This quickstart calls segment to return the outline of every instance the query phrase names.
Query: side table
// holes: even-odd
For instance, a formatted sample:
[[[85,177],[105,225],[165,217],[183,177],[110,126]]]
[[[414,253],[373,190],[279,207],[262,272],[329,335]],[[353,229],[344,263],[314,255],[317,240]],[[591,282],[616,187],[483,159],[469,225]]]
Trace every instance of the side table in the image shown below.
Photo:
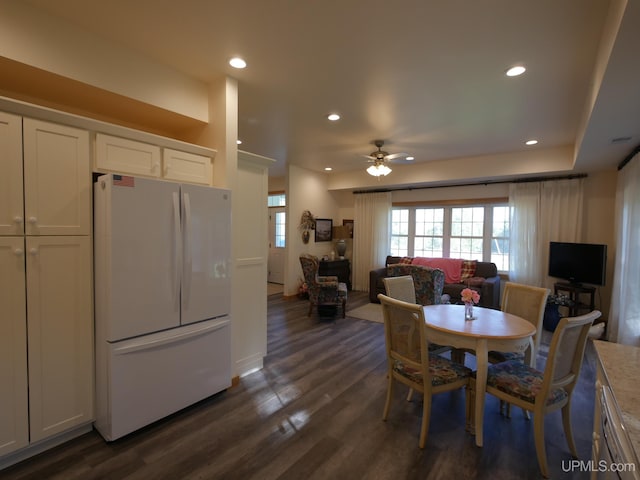
[[[570,301],[568,306],[569,312],[569,316],[573,317],[581,314],[581,313],[587,313],[595,309],[595,287],[565,283],[554,283],[554,295],[558,295],[561,292],[567,292]]]
[[[350,271],[350,261],[347,259],[338,259],[336,260],[329,260],[325,261],[323,260],[319,261],[318,275],[323,276],[337,276],[339,281],[346,284],[348,290],[351,290]]]

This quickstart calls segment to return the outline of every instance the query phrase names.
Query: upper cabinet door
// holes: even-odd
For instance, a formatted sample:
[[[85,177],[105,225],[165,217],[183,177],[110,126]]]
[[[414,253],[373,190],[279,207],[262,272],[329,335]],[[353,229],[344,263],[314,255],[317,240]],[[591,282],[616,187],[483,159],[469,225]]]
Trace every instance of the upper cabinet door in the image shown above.
[[[210,185],[212,178],[212,169],[211,158],[205,156],[193,154],[165,148],[163,151],[163,164],[164,168],[163,175],[165,179],[206,185]]]
[[[0,112],[0,235],[22,235],[24,231],[23,179],[22,160],[22,117]]]
[[[98,133],[96,136],[96,168],[102,171],[151,177],[160,177],[161,173],[161,163],[160,147],[140,142]]]
[[[90,217],[91,209],[91,180],[88,131],[26,118],[23,121],[24,146],[25,210],[25,234],[30,235],[89,235],[91,227]]]

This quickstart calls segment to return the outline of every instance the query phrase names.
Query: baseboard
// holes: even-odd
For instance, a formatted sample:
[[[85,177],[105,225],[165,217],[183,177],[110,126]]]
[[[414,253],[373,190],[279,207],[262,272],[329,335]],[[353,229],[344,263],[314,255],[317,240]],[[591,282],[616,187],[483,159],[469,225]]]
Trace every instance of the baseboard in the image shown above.
[[[92,422],[78,427],[55,436],[30,445],[0,458],[0,471],[10,466],[20,462],[66,442],[72,439],[92,431]]]

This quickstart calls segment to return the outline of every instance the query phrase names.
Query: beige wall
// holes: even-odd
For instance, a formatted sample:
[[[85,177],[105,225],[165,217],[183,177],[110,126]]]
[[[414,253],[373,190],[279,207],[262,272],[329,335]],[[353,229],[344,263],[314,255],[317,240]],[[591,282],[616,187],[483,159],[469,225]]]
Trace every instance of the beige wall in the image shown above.
[[[285,266],[285,274],[284,295],[296,295],[302,274],[299,259],[300,253],[307,253],[318,256],[329,255],[334,248],[333,242],[325,242],[315,243],[312,232],[308,245],[303,243],[298,227],[303,210],[309,210],[317,218],[333,219],[334,225],[338,220],[338,204],[328,190],[328,179],[326,174],[319,173],[291,165],[288,169],[287,186],[287,215],[288,219],[287,234],[288,245]]]
[[[616,217],[615,202],[617,183],[617,170],[612,170],[590,173],[585,181],[584,188],[583,224],[582,241],[588,243],[607,244],[607,270],[605,286],[598,288],[596,294],[596,307],[602,311],[603,319],[607,319],[610,306],[615,260],[616,239],[615,224]]]

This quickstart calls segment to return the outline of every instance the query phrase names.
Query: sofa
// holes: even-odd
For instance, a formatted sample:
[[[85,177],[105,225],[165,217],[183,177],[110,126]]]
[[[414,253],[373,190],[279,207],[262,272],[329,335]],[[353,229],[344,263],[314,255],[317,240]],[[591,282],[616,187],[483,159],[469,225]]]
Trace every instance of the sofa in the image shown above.
[[[388,276],[398,276],[398,267],[389,268],[390,265],[402,264],[409,265],[421,265],[441,268],[445,274],[445,282],[441,293],[449,295],[451,303],[461,303],[460,294],[463,289],[468,287],[477,291],[480,295],[479,305],[485,307],[496,309],[500,309],[500,278],[495,264],[491,262],[472,261],[459,259],[430,259],[422,257],[409,257],[387,256],[384,267],[370,271],[369,300],[373,303],[379,303],[377,297],[378,293],[385,293],[385,288],[382,279]]]

